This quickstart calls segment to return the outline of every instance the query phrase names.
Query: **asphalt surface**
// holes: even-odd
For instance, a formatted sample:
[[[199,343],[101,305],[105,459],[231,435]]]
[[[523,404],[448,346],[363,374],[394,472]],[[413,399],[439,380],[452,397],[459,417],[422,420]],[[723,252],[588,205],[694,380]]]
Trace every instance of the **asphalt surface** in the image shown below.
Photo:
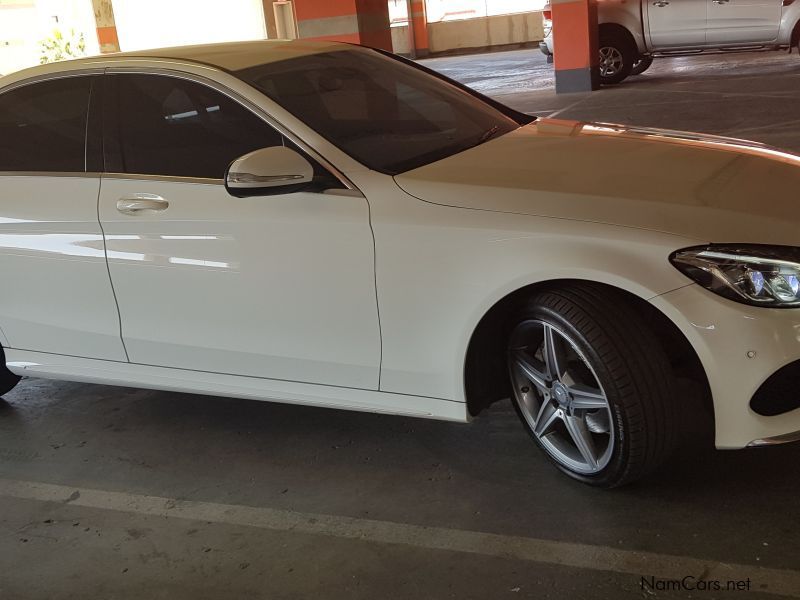
[[[607,493],[573,483],[556,472],[534,448],[507,402],[496,405],[468,425],[219,398],[29,379],[0,401],[0,600],[34,599],[445,598],[771,598],[800,596],[800,445],[723,453],[688,441],[671,462],[647,481]],[[791,106],[800,91],[800,57],[771,54],[665,59],[637,80],[590,95],[558,97],[551,92],[552,72],[537,50],[431,60],[427,63],[525,111],[577,118],[745,135],[788,148],[800,146]],[[687,577],[749,582],[750,592],[679,590],[665,581]],[[653,588],[642,584],[655,576]]]

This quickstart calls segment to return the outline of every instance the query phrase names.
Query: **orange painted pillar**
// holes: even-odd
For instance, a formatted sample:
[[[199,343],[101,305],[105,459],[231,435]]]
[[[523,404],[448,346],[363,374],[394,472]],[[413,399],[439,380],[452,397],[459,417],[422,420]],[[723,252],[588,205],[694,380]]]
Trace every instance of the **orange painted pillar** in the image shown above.
[[[425,0],[410,0],[409,5],[409,19],[413,37],[412,58],[424,58],[430,54],[429,42],[428,25]]]
[[[360,44],[392,51],[392,37],[389,23],[388,2],[384,0],[295,0],[295,12],[299,38],[306,39],[342,41]]]
[[[598,21],[596,0],[552,0],[555,76],[557,93],[584,92],[599,89],[598,53]]]
[[[120,48],[115,21],[112,0],[92,0],[92,5],[95,19],[97,36],[101,53],[108,53],[119,52]]]

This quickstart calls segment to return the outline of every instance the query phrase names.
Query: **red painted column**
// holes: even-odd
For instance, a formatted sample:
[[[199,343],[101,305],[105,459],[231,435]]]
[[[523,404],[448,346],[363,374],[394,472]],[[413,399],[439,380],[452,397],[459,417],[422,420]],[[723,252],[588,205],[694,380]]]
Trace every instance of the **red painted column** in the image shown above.
[[[557,93],[584,92],[599,88],[598,54],[598,24],[596,0],[552,0],[554,57]]]
[[[413,43],[412,54],[413,58],[424,58],[430,54],[429,43],[428,25],[425,0],[410,0],[409,5],[409,16],[410,24],[413,34]]]
[[[384,0],[295,0],[295,12],[299,37],[303,39],[330,40],[356,43],[391,51],[393,46],[389,22],[388,3]]]

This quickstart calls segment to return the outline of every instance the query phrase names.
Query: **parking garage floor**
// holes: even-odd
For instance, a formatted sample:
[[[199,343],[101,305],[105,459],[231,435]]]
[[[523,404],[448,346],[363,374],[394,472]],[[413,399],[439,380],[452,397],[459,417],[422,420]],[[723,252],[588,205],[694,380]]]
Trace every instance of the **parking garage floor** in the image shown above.
[[[507,403],[498,404],[468,425],[236,400],[29,379],[0,402],[0,600],[88,598],[108,599],[383,598],[761,598],[800,597],[800,445],[721,453],[693,442],[651,479],[617,491],[600,492],[564,479],[537,453]],[[526,111],[575,118],[689,129],[747,137],[800,151],[800,119],[794,109],[800,88],[800,57],[771,53],[660,60],[646,75],[590,95],[556,97],[552,91],[552,72],[538,51],[522,51],[428,60],[428,64]],[[684,579],[690,587],[700,579],[741,582],[749,591],[677,590],[667,581]]]
[[[796,50],[791,54],[776,51],[717,54],[656,59],[652,67],[641,76],[629,78],[622,83],[593,93],[555,95],[553,88],[553,67],[537,49],[429,59],[425,64],[521,111],[565,119],[588,120],[687,130],[749,139],[800,152],[800,116],[796,109],[800,93],[800,58]]]

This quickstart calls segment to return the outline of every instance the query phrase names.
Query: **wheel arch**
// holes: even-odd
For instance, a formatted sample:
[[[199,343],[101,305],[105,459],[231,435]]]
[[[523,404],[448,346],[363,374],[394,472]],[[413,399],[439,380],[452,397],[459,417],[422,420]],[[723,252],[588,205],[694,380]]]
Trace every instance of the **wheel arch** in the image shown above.
[[[790,51],[797,46],[800,53],[800,17],[798,17],[797,21],[796,21],[790,36]]]
[[[509,315],[526,299],[532,294],[561,287],[580,282],[614,290],[623,294],[631,307],[644,317],[667,355],[676,376],[689,382],[699,397],[701,407],[713,417],[713,405],[709,381],[704,367],[698,355],[684,334],[670,318],[650,303],[637,291],[621,286],[584,278],[563,278],[543,281],[521,287],[501,297],[488,308],[473,329],[464,357],[463,377],[465,397],[469,415],[474,417],[496,401],[509,397],[510,391],[505,360],[507,338],[510,333]]]
[[[618,23],[601,23],[599,26],[599,35],[601,36],[605,35],[619,37],[627,42],[630,49],[634,50],[637,54],[642,52],[634,36],[628,28]]]

